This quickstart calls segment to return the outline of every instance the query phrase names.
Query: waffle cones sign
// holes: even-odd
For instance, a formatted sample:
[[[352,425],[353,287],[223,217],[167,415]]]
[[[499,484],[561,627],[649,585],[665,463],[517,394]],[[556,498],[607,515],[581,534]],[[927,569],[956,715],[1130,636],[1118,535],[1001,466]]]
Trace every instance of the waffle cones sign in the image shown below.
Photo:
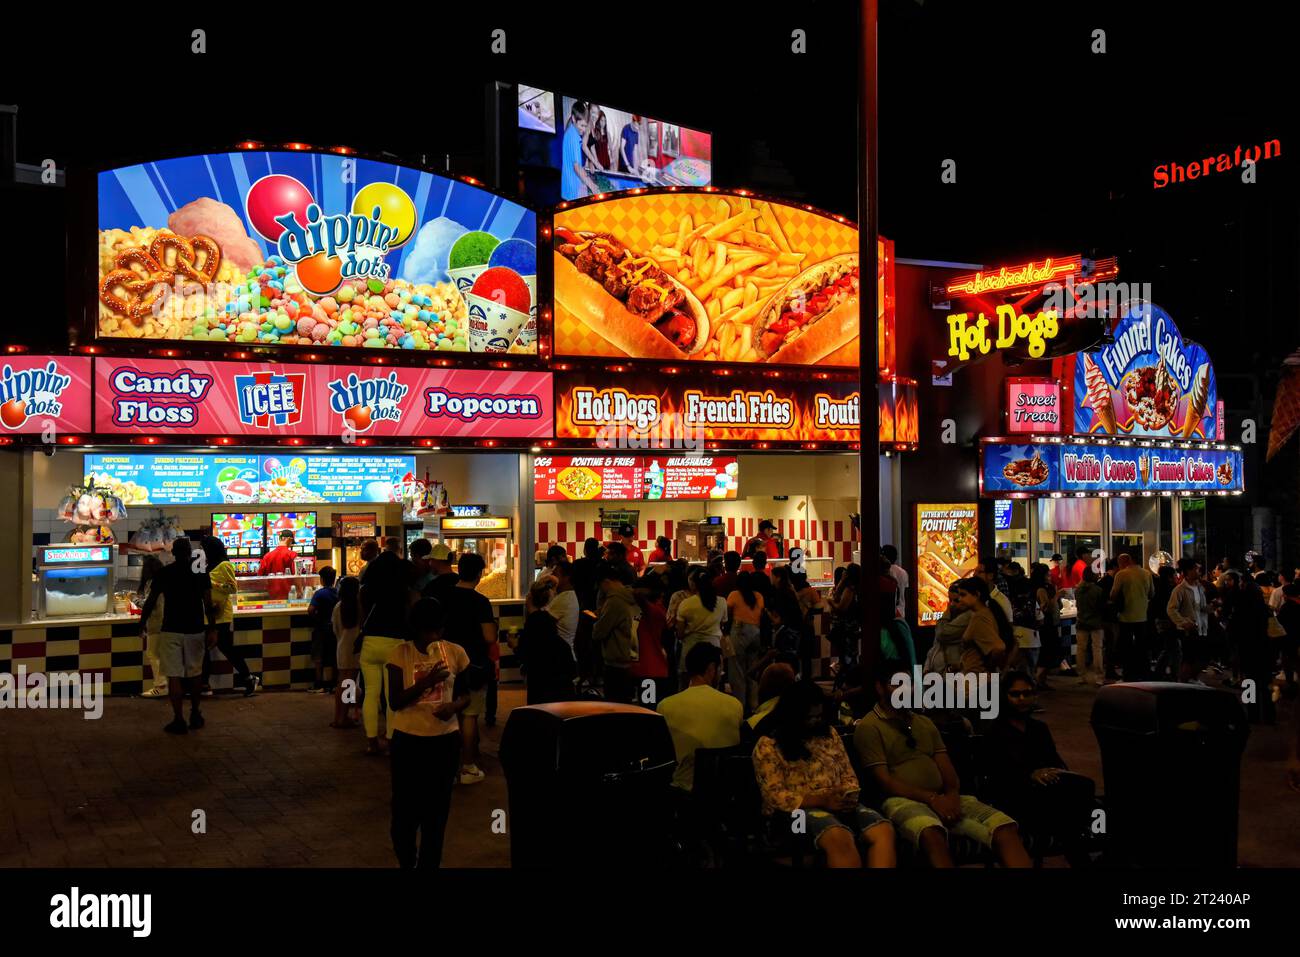
[[[553,238],[555,354],[659,360],[852,367],[858,365],[859,305],[859,235],[849,222],[799,207],[717,192],[684,192],[625,196],[557,211]],[[885,275],[878,274],[878,287],[888,287]]]
[[[857,442],[859,438],[860,393],[849,384],[760,386],[720,384],[715,377],[699,382],[611,385],[609,380],[574,374],[558,376],[556,387],[556,438],[618,442],[624,438],[663,446],[708,440]]]
[[[1114,342],[1093,353],[1081,353],[1074,362],[1075,432],[1079,434],[1146,436],[1192,440],[1216,438],[1215,413],[1217,402],[1216,380],[1209,356],[1200,345],[1184,340],[1170,316],[1155,304],[1137,301],[1125,303],[1112,334]]]

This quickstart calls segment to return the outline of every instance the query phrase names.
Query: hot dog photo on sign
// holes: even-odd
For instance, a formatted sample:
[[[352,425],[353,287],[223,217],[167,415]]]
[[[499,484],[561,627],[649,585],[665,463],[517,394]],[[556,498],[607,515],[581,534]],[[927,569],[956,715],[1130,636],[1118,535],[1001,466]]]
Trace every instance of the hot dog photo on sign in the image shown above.
[[[858,358],[860,268],[857,230],[834,217],[757,198],[685,191],[666,195],[628,196],[592,203],[556,213],[553,240],[556,354],[687,361],[853,366]]]

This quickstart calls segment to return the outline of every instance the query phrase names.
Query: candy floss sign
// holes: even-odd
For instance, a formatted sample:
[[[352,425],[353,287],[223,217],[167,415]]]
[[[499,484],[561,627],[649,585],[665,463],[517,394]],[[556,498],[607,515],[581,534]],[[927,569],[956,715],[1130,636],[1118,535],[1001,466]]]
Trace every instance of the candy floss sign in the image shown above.
[[[1124,304],[1112,335],[1115,342],[1094,353],[1081,353],[1076,359],[1074,378],[1075,398],[1074,431],[1079,434],[1152,436],[1211,440],[1217,437],[1216,421],[1217,393],[1215,376],[1208,354],[1200,345],[1184,340],[1170,317],[1159,306],[1135,300]]]
[[[139,360],[97,360],[96,422],[100,433],[222,434],[331,436],[517,438],[551,437],[553,426],[553,399],[550,373],[402,368],[381,372],[372,367],[321,365],[277,367],[265,364]]]
[[[83,433],[92,431],[89,410],[91,370],[89,358],[71,357],[32,356],[6,358],[0,365],[0,424],[4,432],[25,433],[39,433],[51,426],[56,432]]]

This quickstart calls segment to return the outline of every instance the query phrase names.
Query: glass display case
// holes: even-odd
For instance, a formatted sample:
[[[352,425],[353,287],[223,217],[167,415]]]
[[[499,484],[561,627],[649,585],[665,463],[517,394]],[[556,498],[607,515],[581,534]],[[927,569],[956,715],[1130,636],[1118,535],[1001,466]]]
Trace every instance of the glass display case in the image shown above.
[[[276,610],[280,609],[305,610],[314,592],[319,586],[319,577],[315,572],[298,574],[265,576],[250,576],[237,578],[238,590],[235,607],[237,611]]]
[[[476,517],[444,517],[436,520],[431,529],[432,537],[443,542],[458,556],[469,553],[476,553],[484,559],[486,570],[476,590],[490,599],[517,598],[515,582],[513,528],[511,519],[502,517],[480,516]]]
[[[82,616],[105,615],[113,611],[114,572],[114,546],[105,544],[41,546],[38,560],[37,617],[41,619]]]

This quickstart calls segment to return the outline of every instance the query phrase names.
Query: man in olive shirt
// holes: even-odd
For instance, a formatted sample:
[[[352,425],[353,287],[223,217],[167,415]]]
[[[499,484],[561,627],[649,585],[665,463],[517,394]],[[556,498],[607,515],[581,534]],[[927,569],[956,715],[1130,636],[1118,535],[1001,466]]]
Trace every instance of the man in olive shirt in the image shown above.
[[[674,787],[690,792],[693,786],[695,751],[699,748],[716,748],[729,747],[739,743],[743,710],[737,698],[716,689],[722,662],[721,650],[707,642],[700,642],[687,653],[685,664],[691,682],[686,689],[662,700],[656,708],[668,724],[678,763],[672,782]]]
[[[1123,670],[1124,680],[1129,682],[1146,680],[1151,677],[1151,664],[1147,638],[1148,606],[1155,593],[1152,574],[1134,561],[1129,553],[1122,553],[1117,557],[1118,567],[1110,597],[1116,605],[1119,624],[1119,657]]]
[[[908,672],[903,662],[882,662],[875,676],[878,704],[857,726],[852,740],[864,772],[870,776],[883,798],[881,810],[899,832],[924,854],[932,867],[954,867],[946,836],[948,828],[993,850],[999,861],[1006,867],[1032,867],[1032,863],[1020,839],[1016,822],[1004,813],[960,792],[960,782],[938,729],[930,719],[893,706],[891,698],[894,693],[893,675]]]

